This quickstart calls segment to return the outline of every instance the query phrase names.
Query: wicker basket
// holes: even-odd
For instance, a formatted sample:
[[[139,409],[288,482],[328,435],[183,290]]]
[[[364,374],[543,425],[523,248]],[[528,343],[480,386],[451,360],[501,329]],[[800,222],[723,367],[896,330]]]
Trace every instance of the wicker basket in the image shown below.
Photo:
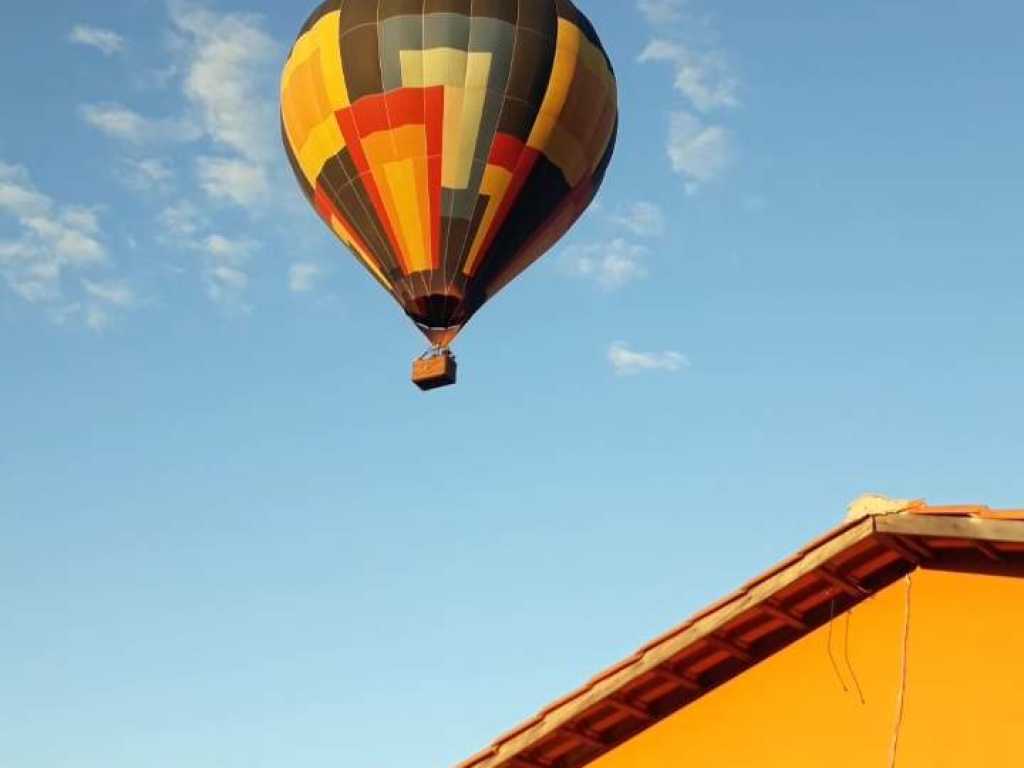
[[[457,365],[454,357],[446,352],[426,358],[413,361],[412,380],[423,392],[455,384],[457,377]]]

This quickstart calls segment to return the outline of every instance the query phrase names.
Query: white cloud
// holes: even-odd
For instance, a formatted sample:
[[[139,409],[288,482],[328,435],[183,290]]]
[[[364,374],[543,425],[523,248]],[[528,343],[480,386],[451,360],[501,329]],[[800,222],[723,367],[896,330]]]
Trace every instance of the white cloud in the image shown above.
[[[323,270],[318,264],[308,263],[296,263],[291,266],[289,272],[289,280],[288,282],[290,291],[294,293],[302,293],[309,292],[315,289],[316,285],[323,276]]]
[[[165,245],[177,251],[190,251],[200,254],[200,273],[207,296],[214,302],[221,305],[231,312],[248,313],[251,309],[244,301],[250,280],[247,267],[260,243],[250,239],[236,239],[217,232],[209,233],[210,223],[197,207],[187,200],[180,200],[174,204],[165,208],[157,219],[165,232],[160,239]],[[171,266],[167,267],[176,273],[183,271]]]
[[[259,17],[240,13],[219,14],[190,3],[171,0],[171,21],[181,39],[187,59],[184,93],[200,114],[207,134],[215,141],[251,161],[268,162],[276,148],[275,90],[272,85],[275,77],[274,69],[279,53],[277,44],[263,29]]]
[[[243,271],[234,267],[224,266],[214,266],[206,273],[209,280],[210,294],[215,301],[225,301],[229,292],[243,292],[248,285],[248,275]]]
[[[242,270],[233,267],[223,266],[215,266],[207,269],[204,273],[204,279],[207,295],[210,300],[224,308],[229,314],[244,315],[251,313],[251,307],[244,301],[249,282],[248,274]]]
[[[197,161],[197,171],[202,189],[213,199],[233,203],[242,207],[256,206],[266,201],[270,193],[270,186],[265,167],[241,158],[201,157]]]
[[[195,235],[203,224],[200,213],[194,205],[186,200],[182,200],[165,208],[158,217],[159,224],[165,229],[167,233],[177,238],[185,238]]]
[[[149,157],[140,159],[127,158],[122,161],[123,169],[120,175],[121,180],[130,188],[139,191],[147,191],[155,189],[167,190],[175,175],[173,169],[162,159]]]
[[[677,38],[687,32],[680,23],[687,0],[638,0],[638,7],[650,23],[658,28],[658,36],[650,40],[638,57],[640,63],[657,62],[669,64],[673,73],[673,88],[685,98],[685,108],[670,112],[670,132],[667,149],[672,169],[686,179],[685,188],[687,194],[695,194],[703,185],[719,176],[733,160],[733,135],[717,120],[713,121],[706,115],[739,107],[739,82],[723,51],[694,45]],[[706,31],[714,35],[709,22],[705,21]]]
[[[101,283],[94,283],[88,280],[82,280],[82,286],[89,299],[89,303],[86,307],[84,317],[86,326],[97,333],[101,333],[110,327],[113,320],[110,309],[113,307],[120,309],[130,309],[135,306],[135,292],[128,284],[121,281],[108,281]]]
[[[177,119],[155,119],[146,117],[122,105],[113,103],[87,104],[80,107],[80,113],[85,122],[111,138],[139,145],[174,141],[179,142],[196,140],[200,135],[197,129],[189,120]]]
[[[690,362],[685,355],[674,351],[668,351],[657,353],[642,353],[631,350],[625,342],[615,342],[609,348],[607,354],[608,361],[617,375],[624,376],[636,375],[645,372],[657,371],[666,372],[678,372],[690,366]]]
[[[52,200],[33,188],[26,172],[21,168],[0,163],[0,211],[4,211],[20,219],[25,219],[48,214],[52,207]]]
[[[123,50],[124,46],[124,39],[118,34],[112,31],[83,24],[79,24],[73,27],[67,38],[70,42],[95,48],[105,55],[110,56]]]
[[[124,281],[116,281],[94,282],[83,278],[82,284],[87,294],[94,299],[100,302],[123,308],[129,308],[135,305],[136,299],[135,291]]]
[[[628,206],[624,212],[612,217],[613,222],[640,237],[657,237],[665,233],[665,220],[664,215],[660,207],[654,203],[643,201],[639,201]]]
[[[279,64],[283,49],[267,32],[261,15],[216,12],[190,0],[168,0],[170,60],[138,68],[134,82],[149,89],[172,84],[180,88],[178,109],[165,117],[149,117],[122,103],[86,103],[79,108],[82,120],[111,138],[140,147],[178,142],[197,142],[198,150],[184,160],[194,175],[186,188],[185,173],[149,151],[119,162],[118,177],[133,190],[169,192],[175,189],[196,203],[183,199],[164,207],[156,218],[161,231],[158,241],[167,248],[199,254],[201,278],[209,298],[232,309],[249,311],[243,300],[250,281],[249,262],[259,246],[252,239],[235,237],[229,231],[214,227],[213,214],[203,215],[211,200],[241,207],[260,215],[277,193],[273,181],[280,171],[277,107]],[[316,280],[315,274],[299,275],[299,284]],[[96,296],[87,296],[80,314],[85,316],[89,300],[98,301]]]
[[[661,25],[670,24],[679,20],[685,0],[638,0],[637,7],[651,25]]]
[[[673,170],[689,180],[688,190],[692,192],[701,184],[711,181],[718,177],[730,163],[732,152],[729,134],[722,126],[707,126],[698,118],[686,112],[676,112],[671,115],[670,133],[667,150]]]
[[[96,212],[94,209],[77,206],[70,206],[65,208],[61,214],[61,218],[64,223],[70,227],[92,234],[97,234],[100,230],[99,220]]]
[[[0,257],[10,263],[27,260],[29,253],[45,251],[51,263],[57,266],[87,267],[105,263],[108,259],[105,249],[95,237],[100,229],[95,212],[90,209],[74,206],[59,206],[48,196],[35,189],[26,171],[19,167],[0,163],[0,214],[5,214],[14,219],[21,227],[21,240],[0,242]],[[50,274],[53,270],[47,269],[38,274]]]
[[[255,245],[252,241],[244,240],[233,240],[217,233],[206,238],[204,242],[204,248],[212,255],[221,262],[235,266],[242,264],[247,261]]]
[[[82,105],[81,112],[83,119],[89,124],[112,138],[122,139],[135,143],[140,143],[147,138],[149,121],[137,113],[125,107],[114,104]]]
[[[592,280],[606,290],[615,290],[635,280],[646,277],[647,271],[643,263],[648,252],[644,246],[630,243],[620,237],[607,243],[597,243],[580,246],[572,246],[566,249],[562,262],[569,274],[580,278]]]
[[[35,188],[27,172],[21,167],[0,163],[0,217],[11,218],[20,231],[15,239],[0,240],[0,273],[11,290],[29,304],[47,305],[52,320],[59,324],[78,314],[80,304],[63,302],[65,291],[73,286],[66,278],[72,273],[78,276],[87,297],[125,308],[129,289],[125,283],[93,282],[82,275],[108,265],[110,260],[102,240],[100,222],[95,210],[79,206],[61,205]],[[99,315],[86,313],[85,322],[94,329],[100,324]]]
[[[244,296],[249,283],[249,277],[244,268],[257,244],[249,240],[234,240],[218,234],[214,234],[207,237],[201,244],[205,263],[203,275],[208,296],[213,301],[235,311],[248,312],[250,308],[244,302]]]
[[[259,16],[236,13],[220,14],[184,0],[170,0],[170,14],[174,48],[179,61],[149,74],[163,85],[181,72],[188,115],[180,118],[153,119],[119,103],[84,104],[80,109],[83,120],[112,138],[139,145],[175,141],[194,141],[205,137],[234,156],[199,158],[199,168],[204,188],[213,196],[247,207],[266,196],[270,164],[277,160],[276,73],[280,50],[276,43],[264,30]],[[154,167],[136,167],[135,181],[144,180]]]
[[[696,110],[703,113],[722,108],[732,108],[739,105],[737,94],[738,80],[731,72],[722,55],[718,52],[696,53],[681,43],[662,39],[656,39],[651,41],[640,55],[639,62],[668,62],[673,66],[675,74],[674,88],[688,98]]]
[[[96,233],[93,227],[83,227],[74,223],[75,216],[69,217],[61,214],[56,216],[37,216],[20,220],[22,227],[64,264],[78,267],[106,264],[107,258],[105,247],[93,237]]]
[[[203,128],[204,134],[219,150],[217,155],[208,153],[196,158],[196,171],[200,187],[211,199],[258,211],[270,201],[273,191],[271,181],[278,158],[277,116],[278,68],[281,48],[266,31],[261,16],[241,13],[218,13],[186,0],[170,0],[170,13],[183,79],[183,95]]]
[[[0,268],[10,289],[27,303],[38,304],[56,301],[61,297],[60,281],[62,272],[62,264],[43,248],[27,242],[9,243],[0,243]]]

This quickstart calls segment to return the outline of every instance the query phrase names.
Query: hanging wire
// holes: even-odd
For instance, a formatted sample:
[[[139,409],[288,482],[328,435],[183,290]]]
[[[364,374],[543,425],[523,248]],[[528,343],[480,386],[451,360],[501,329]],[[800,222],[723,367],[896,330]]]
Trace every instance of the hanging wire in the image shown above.
[[[906,587],[905,596],[905,614],[901,666],[901,680],[897,695],[897,704],[889,766],[895,768],[897,761],[899,742],[904,716],[907,683],[908,677],[908,663],[911,613],[911,593],[912,579],[910,573],[905,578]]]
[[[844,656],[847,668],[854,684],[861,704],[867,704],[857,676],[850,659],[849,648],[849,644],[850,624],[852,620],[852,611],[848,611],[846,617],[844,637]]]
[[[836,676],[840,683],[844,693],[848,692],[848,689],[840,671],[839,666],[833,653],[832,646],[833,624],[834,616],[835,598],[830,599],[829,608],[830,612],[829,614],[828,633],[827,638],[828,654],[831,664]]]

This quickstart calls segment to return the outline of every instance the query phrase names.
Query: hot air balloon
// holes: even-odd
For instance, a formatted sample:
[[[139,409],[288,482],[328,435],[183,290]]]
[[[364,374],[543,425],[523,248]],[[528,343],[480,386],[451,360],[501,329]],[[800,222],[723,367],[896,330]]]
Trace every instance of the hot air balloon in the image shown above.
[[[455,382],[455,361],[449,345],[484,304],[551,248],[584,212],[599,189],[613,152],[618,124],[617,89],[613,67],[591,23],[570,0],[327,0],[316,9],[302,28],[285,64],[280,91],[283,144],[300,187],[323,221],[402,308],[432,344],[430,352],[414,364],[414,381],[425,390]]]

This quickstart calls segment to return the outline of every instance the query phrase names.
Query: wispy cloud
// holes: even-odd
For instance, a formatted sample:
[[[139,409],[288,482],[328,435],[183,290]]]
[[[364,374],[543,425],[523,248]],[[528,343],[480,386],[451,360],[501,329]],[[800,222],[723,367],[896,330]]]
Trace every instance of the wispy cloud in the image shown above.
[[[73,43],[90,47],[98,50],[106,56],[111,56],[123,50],[125,41],[122,36],[110,30],[83,24],[78,24],[73,27],[68,36],[68,40]]]
[[[265,166],[242,158],[208,157],[199,157],[197,161],[197,170],[200,186],[211,199],[233,203],[244,208],[261,204],[267,200],[270,194],[270,186]]]
[[[294,293],[307,293],[313,291],[323,276],[323,268],[314,263],[303,262],[293,264],[289,270],[288,283],[290,291]]]
[[[199,207],[188,200],[181,199],[163,209],[157,219],[163,233],[157,238],[162,244],[180,253],[192,253],[198,256],[199,270],[206,295],[212,302],[221,306],[231,314],[248,314],[252,309],[245,299],[250,282],[249,268],[251,260],[260,247],[260,243],[250,238],[234,238],[214,230],[215,221],[208,218]],[[177,274],[186,271],[167,264],[168,269]]]
[[[125,158],[122,162],[122,171],[119,178],[130,188],[139,191],[147,191],[158,189],[165,191],[169,189],[175,174],[169,163],[161,159],[151,157],[138,159],[132,158]]]
[[[200,110],[208,133],[216,141],[246,157],[256,158],[268,156],[274,145],[275,121],[265,119],[275,113],[274,105],[269,101],[261,78],[267,77],[279,51],[276,42],[263,30],[260,18],[246,14],[219,14],[192,4],[176,2],[171,5],[171,21],[186,40],[188,67],[185,83],[185,94]]]
[[[101,333],[109,328],[113,321],[112,309],[126,310],[134,308],[136,304],[136,293],[125,281],[112,281],[94,282],[83,278],[82,285],[88,300],[84,310],[83,317],[85,324],[93,331]],[[81,305],[75,305],[76,311]]]
[[[110,138],[138,145],[206,140],[212,144],[194,159],[200,188],[213,199],[248,208],[268,200],[270,169],[276,158],[276,92],[274,84],[280,46],[265,32],[260,16],[237,13],[220,14],[195,3],[172,0],[169,8],[176,63],[163,70],[171,79],[181,73],[182,116],[154,119],[120,103],[97,103],[80,106],[81,118]],[[161,169],[152,165],[135,167],[134,181],[141,182]]]
[[[143,82],[147,88],[176,85],[179,105],[171,117],[151,117],[123,103],[93,103],[80,106],[81,119],[108,137],[137,148],[116,167],[119,180],[134,190],[168,194],[174,190],[182,199],[160,208],[156,218],[159,244],[177,251],[202,254],[201,277],[210,300],[233,309],[249,311],[243,300],[249,284],[248,263],[261,246],[247,230],[244,236],[232,234],[214,214],[205,214],[210,202],[241,208],[255,218],[264,215],[276,193],[275,181],[280,163],[277,133],[277,81],[282,48],[266,30],[263,17],[255,14],[218,12],[190,0],[167,0],[169,55],[134,77],[136,86]],[[174,151],[178,160],[173,166],[149,148],[178,143],[195,145]],[[187,163],[188,173],[180,168],[179,162]]]
[[[644,353],[631,350],[625,342],[615,342],[608,348],[607,357],[609,363],[617,375],[624,376],[629,376],[647,372],[664,372],[675,373],[690,367],[690,363],[687,357],[681,353],[674,351],[668,351],[653,353]]]
[[[675,73],[674,87],[690,101],[695,109],[703,113],[722,108],[733,108],[738,106],[738,80],[730,71],[723,55],[719,52],[697,53],[681,43],[663,39],[653,39],[639,56],[640,63],[655,62],[667,62],[671,64]]]
[[[109,103],[83,105],[80,110],[83,119],[90,125],[112,138],[125,140],[134,143],[140,143],[148,138],[150,133],[149,129],[151,121],[139,114],[123,106]]]
[[[654,203],[645,201],[637,201],[628,206],[621,212],[611,217],[612,222],[639,237],[658,237],[665,233],[665,217],[660,207]]]
[[[621,238],[617,238],[609,242],[571,246],[564,251],[562,262],[565,271],[572,276],[593,281],[606,290],[616,290],[631,282],[646,277],[648,273],[644,264],[648,251],[644,246],[629,242]]]
[[[723,127],[715,125],[706,125],[698,118],[688,112],[675,112],[671,116],[667,151],[673,170],[688,179],[688,192],[695,192],[701,184],[711,181],[721,174],[729,165],[732,155],[731,143],[729,134]]]
[[[186,119],[160,119],[148,118],[129,108],[116,103],[84,104],[80,109],[80,113],[85,122],[111,138],[137,145],[162,143],[170,141],[178,142],[196,140],[200,135],[198,128],[191,122]]]
[[[233,240],[222,235],[214,234],[206,238],[201,244],[204,262],[204,280],[209,298],[231,311],[247,313],[251,310],[244,300],[245,294],[249,284],[249,275],[244,268],[259,245],[252,240]]]
[[[685,109],[675,108],[669,112],[670,127],[666,150],[673,171],[686,178],[686,192],[693,195],[704,185],[718,178],[729,166],[735,155],[733,134],[713,115],[740,107],[740,81],[733,71],[724,52],[718,49],[684,42],[686,25],[678,23],[684,19],[684,2],[672,0],[638,0],[638,7],[657,32],[637,58],[640,63],[668,63],[673,71],[673,88],[684,100]]]
[[[113,303],[112,284],[93,282],[83,276],[79,287],[66,279],[69,274],[85,275],[109,266],[111,260],[102,240],[102,232],[96,211],[85,207],[60,204],[34,186],[27,171],[21,167],[0,163],[0,217],[11,219],[20,232],[15,239],[0,240],[0,271],[9,288],[24,301],[46,307],[56,322],[61,323],[78,314],[81,302],[68,302],[66,292],[81,290],[84,298],[103,298],[94,294],[90,287],[101,293],[107,292],[107,303]],[[118,287],[120,291],[131,290],[122,282]]]
[[[124,281],[111,281],[95,282],[83,278],[82,284],[87,294],[94,299],[100,302],[118,307],[129,308],[135,305],[136,299],[135,291]]]
[[[95,212],[89,209],[73,206],[59,206],[48,196],[35,189],[26,171],[19,167],[0,163],[0,212],[14,219],[21,228],[21,238],[14,241],[4,241],[2,245],[7,256],[7,266],[16,268],[19,262],[22,267],[40,266],[45,263],[47,267],[43,272],[56,280],[64,267],[85,268],[105,264],[108,259],[106,250],[97,238],[99,226]]]
[[[198,208],[187,200],[181,200],[163,209],[158,218],[158,222],[166,234],[175,239],[189,238],[197,234],[200,228],[204,226],[204,222]]]
[[[262,20],[254,15],[234,13],[220,14],[188,2],[171,2],[171,21],[184,55],[184,96],[197,113],[207,136],[225,154],[197,157],[197,169],[203,190],[213,198],[247,207],[266,201],[269,190],[269,169],[276,152],[276,110],[274,82],[279,46],[263,29]]]
[[[673,23],[681,19],[684,0],[638,0],[638,8],[649,23],[653,25],[663,25]]]

